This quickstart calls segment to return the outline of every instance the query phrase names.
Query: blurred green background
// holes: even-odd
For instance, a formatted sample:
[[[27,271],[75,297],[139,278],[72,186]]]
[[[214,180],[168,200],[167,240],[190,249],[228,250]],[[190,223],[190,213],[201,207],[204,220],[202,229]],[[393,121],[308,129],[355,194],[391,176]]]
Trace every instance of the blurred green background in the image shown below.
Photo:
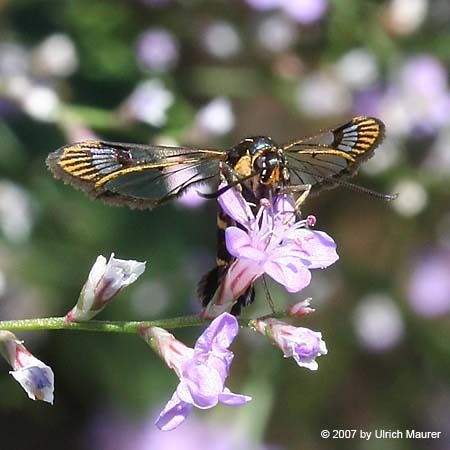
[[[1,320],[64,315],[74,303],[97,254],[148,261],[146,273],[98,318],[144,320],[192,313],[196,307],[195,287],[202,274],[213,265],[215,248],[215,204],[188,198],[150,212],[108,207],[53,179],[44,164],[47,153],[65,144],[95,136],[114,141],[178,144],[228,149],[246,135],[269,135],[280,143],[338,125],[359,114],[376,115],[387,124],[387,139],[353,181],[376,191],[399,194],[397,201],[388,203],[340,187],[307,202],[304,213],[317,215],[317,229],[327,231],[337,243],[340,260],[331,268],[313,273],[313,284],[294,298],[274,285],[270,290],[278,308],[311,295],[316,312],[301,323],[323,334],[330,354],[320,358],[318,373],[299,368],[265,340],[244,329],[232,346],[236,356],[229,380],[230,389],[254,396],[251,404],[237,409],[222,407],[194,413],[178,431],[162,434],[152,423],[176,387],[177,379],[137,337],[60,331],[17,334],[35,355],[53,367],[55,375],[55,406],[29,401],[2,361],[0,415],[1,449],[45,448],[127,450],[188,448],[227,449],[448,449],[450,444],[450,324],[450,93],[447,82],[450,59],[450,5],[447,0],[191,0],[45,0],[0,0],[0,314]],[[403,430],[442,431],[441,439],[426,441],[399,439],[321,439],[321,429]],[[269,311],[260,288],[255,304],[243,312],[246,317]],[[201,329],[179,330],[175,335],[192,346]]]

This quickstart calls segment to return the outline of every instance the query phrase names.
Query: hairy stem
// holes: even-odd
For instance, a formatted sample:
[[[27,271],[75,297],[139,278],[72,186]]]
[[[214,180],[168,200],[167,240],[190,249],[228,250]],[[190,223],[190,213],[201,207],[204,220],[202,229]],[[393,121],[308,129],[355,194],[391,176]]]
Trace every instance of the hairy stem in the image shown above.
[[[182,316],[182,317],[167,319],[148,321],[98,321],[94,320],[85,322],[67,322],[65,317],[56,317],[18,320],[0,321],[0,330],[15,331],[57,330],[69,330],[120,333],[139,333],[140,329],[155,326],[167,329],[173,329],[191,326],[199,326],[206,325],[210,321],[205,321],[196,316]],[[248,319],[238,319],[240,327],[250,327],[252,320]],[[284,314],[280,313],[276,313],[269,316],[272,317],[279,317]]]

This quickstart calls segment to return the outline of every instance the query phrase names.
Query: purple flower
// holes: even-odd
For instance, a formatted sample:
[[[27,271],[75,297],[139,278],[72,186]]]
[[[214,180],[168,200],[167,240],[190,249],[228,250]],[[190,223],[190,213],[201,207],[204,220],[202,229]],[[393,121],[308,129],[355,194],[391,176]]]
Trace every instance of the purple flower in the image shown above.
[[[220,97],[213,100],[199,110],[195,119],[197,125],[201,132],[212,135],[222,135],[231,131],[235,124],[235,120],[231,104],[227,98]]]
[[[34,356],[28,351],[21,341],[17,340],[14,334],[8,331],[0,331],[0,352],[9,363],[13,369],[10,373],[26,392],[30,399],[45,401],[53,405],[54,377],[52,369]]]
[[[225,233],[227,251],[236,258],[229,268],[216,296],[207,308],[202,314],[203,317],[214,317],[221,312],[228,309],[241,294],[259,277],[266,274],[284,286],[289,293],[296,293],[303,289],[310,283],[311,277],[310,269],[324,268],[335,262],[338,258],[334,241],[326,233],[303,228],[309,224],[311,219],[296,221],[295,209],[291,198],[285,195],[277,196],[272,204],[267,200],[263,200],[256,217],[241,195],[234,189],[228,189],[217,199],[224,212],[240,225],[228,227]]]
[[[402,136],[414,133],[420,135],[433,134],[450,124],[450,92],[447,81],[448,75],[446,68],[439,60],[429,55],[418,55],[406,60],[394,73],[391,82],[382,90],[378,88],[365,94],[360,93],[355,106],[356,113],[360,112],[365,108],[364,115],[369,113],[381,116],[390,130],[391,134]]]
[[[160,71],[164,72],[170,69],[176,65],[178,58],[178,44],[172,34],[161,28],[153,28],[143,33],[139,38],[137,44],[137,57],[139,61],[146,69]]]
[[[164,126],[167,120],[167,110],[171,107],[175,100],[173,93],[165,87],[165,85],[160,79],[150,79],[139,83],[123,105],[123,113],[126,119],[137,120],[141,121],[155,127],[160,127]]]
[[[428,55],[419,55],[408,60],[402,69],[400,75],[400,83],[412,107],[417,109],[415,124],[415,131],[424,133],[431,132],[449,124],[450,104],[450,94],[447,81],[448,75],[446,68],[440,61]],[[412,111],[409,107],[407,111]]]
[[[220,205],[232,218],[246,229],[245,231],[235,226],[228,227],[225,235],[227,248],[230,254],[243,261],[260,276],[265,272],[276,281],[284,285],[288,292],[298,292],[309,284],[311,276],[309,269],[318,268],[324,268],[338,260],[334,242],[325,232],[314,231],[304,228],[306,221],[295,222],[294,208],[287,197],[277,197],[273,205],[263,203],[255,217],[249,207],[236,199],[240,198],[234,189],[230,189],[218,198]],[[246,220],[242,214],[248,213]]]
[[[404,334],[405,328],[404,321],[400,310],[395,301],[390,297],[382,293],[373,293],[367,295],[360,299],[354,312],[353,319],[354,328],[361,345],[371,352],[382,352],[387,351],[395,347],[401,340]]]
[[[285,357],[293,357],[300,367],[305,367],[311,370],[318,370],[318,363],[314,360],[319,356],[327,354],[327,349],[320,332],[315,332],[307,328],[301,327],[296,327],[275,319],[268,319],[264,320],[255,320],[254,325],[256,331],[263,335],[267,336],[282,350]]]
[[[428,317],[435,317],[450,313],[450,250],[447,248],[434,248],[421,256],[416,262],[409,284],[409,302],[416,313]]]
[[[446,91],[448,86],[447,81],[448,76],[445,67],[440,61],[429,55],[425,54],[410,58],[403,67],[400,74],[400,82],[403,87],[409,91],[426,96],[439,96]]]
[[[153,413],[146,414],[142,417],[127,417],[123,412],[114,410],[112,406],[104,406],[88,419],[88,429],[84,437],[85,447],[100,450],[173,450],[177,449],[188,450],[196,450],[204,448],[208,450],[275,450],[279,448],[272,445],[257,444],[252,440],[252,436],[247,427],[242,426],[242,420],[238,417],[231,423],[220,419],[215,421],[205,420],[192,416],[184,426],[165,434],[154,427],[149,427],[149,417],[153,417]]]
[[[310,24],[316,22],[324,15],[327,10],[328,4],[327,0],[245,0],[249,5],[255,9],[263,11],[279,8],[285,12],[286,14],[299,23],[304,24]]]
[[[246,1],[252,8],[260,10],[266,10],[273,9],[280,6],[280,0],[246,0]]]
[[[187,417],[194,406],[201,409],[208,409],[216,406],[219,402],[231,406],[238,406],[250,401],[251,397],[233,393],[224,386],[234,354],[228,349],[238,332],[238,324],[236,318],[227,313],[223,313],[213,321],[198,339],[193,349],[186,346],[165,330],[157,327],[152,327],[142,330],[143,337],[160,355],[164,359],[168,366],[174,370],[179,378],[180,382],[174,394],[158,417],[156,424],[163,431],[171,430],[179,426]]]
[[[327,0],[281,0],[281,8],[293,19],[299,23],[304,24],[311,24],[321,19],[327,10],[328,4]]]

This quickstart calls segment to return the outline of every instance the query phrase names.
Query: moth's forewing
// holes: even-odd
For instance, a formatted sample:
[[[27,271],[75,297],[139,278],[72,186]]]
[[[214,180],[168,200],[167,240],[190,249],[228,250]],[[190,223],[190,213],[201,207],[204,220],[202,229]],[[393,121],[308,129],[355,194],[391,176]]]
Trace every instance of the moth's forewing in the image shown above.
[[[355,117],[349,122],[336,129],[327,131],[313,137],[303,139],[283,146],[288,162],[288,168],[291,174],[290,181],[291,185],[311,184],[316,192],[324,188],[332,188],[339,184],[339,180],[354,175],[361,163],[372,156],[376,147],[381,143],[384,138],[385,125],[378,119],[369,117]]]
[[[92,197],[101,199],[107,203],[119,206],[125,205],[135,208],[151,208],[185,192],[189,185],[206,182],[214,182],[218,174],[218,163],[227,156],[224,152],[205,150],[197,150],[181,147],[147,146],[135,144],[113,143],[101,141],[86,141],[63,147],[47,156],[47,165],[56,177],[62,179],[67,183],[86,192]]]

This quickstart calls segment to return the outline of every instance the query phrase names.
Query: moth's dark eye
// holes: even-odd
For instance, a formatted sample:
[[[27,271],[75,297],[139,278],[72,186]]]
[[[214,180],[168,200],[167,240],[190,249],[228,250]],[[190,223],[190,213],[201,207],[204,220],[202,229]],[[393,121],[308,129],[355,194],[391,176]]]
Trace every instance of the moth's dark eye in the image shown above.
[[[265,158],[263,157],[258,157],[254,162],[254,168],[255,170],[259,170],[263,169],[266,165],[265,162]]]

